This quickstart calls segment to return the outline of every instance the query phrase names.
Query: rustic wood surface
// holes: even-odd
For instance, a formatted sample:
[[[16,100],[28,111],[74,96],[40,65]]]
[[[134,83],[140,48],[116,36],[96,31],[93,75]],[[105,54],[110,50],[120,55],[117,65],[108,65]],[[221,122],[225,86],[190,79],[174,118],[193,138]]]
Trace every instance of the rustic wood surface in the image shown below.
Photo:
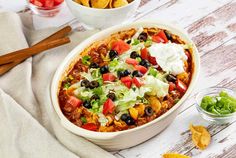
[[[184,28],[190,35],[198,48],[201,58],[201,73],[196,87],[189,98],[183,105],[180,113],[174,121],[164,132],[141,144],[131,148],[112,153],[118,158],[156,158],[161,157],[162,154],[168,152],[176,152],[188,155],[195,158],[236,158],[236,121],[222,125],[217,125],[211,124],[200,117],[194,105],[194,95],[200,90],[208,87],[217,86],[222,86],[234,89],[236,90],[236,0],[202,0],[198,1],[190,0],[143,0],[138,11],[132,20],[160,19],[172,22]],[[212,137],[212,141],[209,147],[203,151],[196,149],[191,141],[190,132],[188,129],[190,123],[206,126],[210,132]],[[65,5],[62,12],[57,16],[51,19],[35,16],[33,15],[35,27],[38,29],[51,26],[59,26],[71,21],[74,18]],[[7,4],[13,4],[12,1],[0,3],[0,8],[7,8],[16,11],[24,10],[25,2],[21,2],[20,7],[15,5],[11,7]]]

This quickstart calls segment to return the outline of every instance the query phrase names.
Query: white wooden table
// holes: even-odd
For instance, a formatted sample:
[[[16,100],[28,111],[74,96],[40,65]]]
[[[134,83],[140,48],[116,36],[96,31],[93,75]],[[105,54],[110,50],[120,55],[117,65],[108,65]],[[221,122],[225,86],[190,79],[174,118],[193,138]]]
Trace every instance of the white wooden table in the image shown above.
[[[134,20],[153,19],[162,19],[175,23],[184,28],[190,35],[198,47],[201,58],[201,74],[197,85],[192,94],[192,96],[201,89],[213,86],[223,86],[236,89],[236,0],[152,0],[143,0],[141,7],[135,16]],[[228,124],[219,126],[211,124],[201,119],[197,111],[194,106],[194,101],[193,97],[190,97],[184,104],[182,110],[174,121],[165,131],[151,139],[137,146],[124,150],[113,152],[114,155],[119,158],[156,158],[161,157],[162,154],[168,152],[176,152],[188,155],[197,158],[236,158],[236,121]],[[204,125],[209,129],[212,137],[212,141],[210,145],[206,150],[202,151],[195,148],[191,141],[190,134],[188,127],[190,123]],[[59,26],[68,22],[74,19],[66,6],[58,16],[51,18],[46,18],[34,16],[34,24],[37,29],[53,26]],[[11,10],[18,12],[24,9],[26,4],[24,0],[0,0],[0,8]]]

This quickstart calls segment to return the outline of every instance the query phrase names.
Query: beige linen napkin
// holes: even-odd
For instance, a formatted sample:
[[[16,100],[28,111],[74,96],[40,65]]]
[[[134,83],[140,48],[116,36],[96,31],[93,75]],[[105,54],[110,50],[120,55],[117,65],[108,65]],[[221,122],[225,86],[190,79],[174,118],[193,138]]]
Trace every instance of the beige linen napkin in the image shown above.
[[[80,157],[85,158],[112,158],[114,156],[86,140],[85,139],[71,133],[62,127],[58,118],[55,113],[50,100],[49,88],[52,77],[57,67],[69,52],[81,41],[95,32],[86,32],[80,33],[78,32],[71,35],[72,43],[50,50],[28,59],[3,76],[0,77],[0,157],[3,158],[56,158],[76,158]],[[8,52],[27,47],[32,44],[37,42],[46,37],[53,32],[55,32],[55,29],[49,29],[37,31],[27,29],[24,25],[28,25],[32,22],[29,20],[22,20],[28,22],[22,25],[21,20],[17,14],[8,12],[0,12],[0,56]]]

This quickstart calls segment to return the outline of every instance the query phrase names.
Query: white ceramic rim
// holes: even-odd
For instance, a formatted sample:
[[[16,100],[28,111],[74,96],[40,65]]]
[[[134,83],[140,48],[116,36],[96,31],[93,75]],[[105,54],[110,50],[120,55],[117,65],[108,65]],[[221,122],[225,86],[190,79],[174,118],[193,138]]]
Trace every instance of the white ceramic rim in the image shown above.
[[[107,8],[105,9],[101,8],[97,8],[87,7],[76,2],[72,0],[67,0],[66,1],[67,4],[67,1],[72,1],[72,3],[84,9],[87,9],[93,11],[99,11],[103,12],[112,11],[119,10],[129,7],[130,5],[134,5],[136,2],[134,1],[139,1],[138,3],[142,2],[141,1],[142,0],[134,0],[130,3],[127,5],[121,7],[115,8]]]
[[[186,32],[177,26],[160,20],[156,20],[154,21],[145,21],[135,22],[131,24],[119,25],[111,27],[100,32],[92,36],[85,40],[73,49],[67,56],[58,68],[53,77],[51,85],[51,98],[53,106],[59,117],[63,126],[70,131],[76,134],[92,139],[101,139],[99,140],[111,139],[119,135],[136,131],[147,127],[153,125],[159,121],[163,119],[172,113],[181,106],[181,105],[187,98],[193,89],[194,85],[195,85],[199,75],[200,69],[200,59],[198,51],[196,47]],[[135,127],[135,128],[122,131],[114,132],[97,132],[86,130],[75,125],[68,120],[63,114],[60,108],[58,101],[58,89],[59,87],[58,82],[61,81],[61,78],[65,70],[67,70],[69,65],[74,61],[79,54],[81,52],[87,47],[94,42],[100,39],[103,39],[110,36],[113,33],[131,28],[138,28],[140,27],[156,27],[168,30],[174,34],[178,35],[184,41],[191,44],[193,50],[192,57],[194,60],[194,68],[190,84],[187,91],[184,96],[180,99],[178,103],[176,104],[169,110],[165,113],[152,121],[145,124],[141,126]]]

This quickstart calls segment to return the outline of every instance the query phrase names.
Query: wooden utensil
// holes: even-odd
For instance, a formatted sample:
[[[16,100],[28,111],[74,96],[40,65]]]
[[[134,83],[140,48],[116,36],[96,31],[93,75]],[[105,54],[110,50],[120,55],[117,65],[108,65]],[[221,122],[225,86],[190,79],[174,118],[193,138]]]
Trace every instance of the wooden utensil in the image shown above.
[[[0,75],[2,75],[8,71],[12,68],[20,63],[26,59],[31,56],[39,53],[46,50],[65,44],[70,42],[70,38],[64,36],[68,35],[72,30],[73,29],[69,26],[67,26],[63,28],[45,39],[37,43],[31,47],[14,52],[1,56],[0,57]]]

